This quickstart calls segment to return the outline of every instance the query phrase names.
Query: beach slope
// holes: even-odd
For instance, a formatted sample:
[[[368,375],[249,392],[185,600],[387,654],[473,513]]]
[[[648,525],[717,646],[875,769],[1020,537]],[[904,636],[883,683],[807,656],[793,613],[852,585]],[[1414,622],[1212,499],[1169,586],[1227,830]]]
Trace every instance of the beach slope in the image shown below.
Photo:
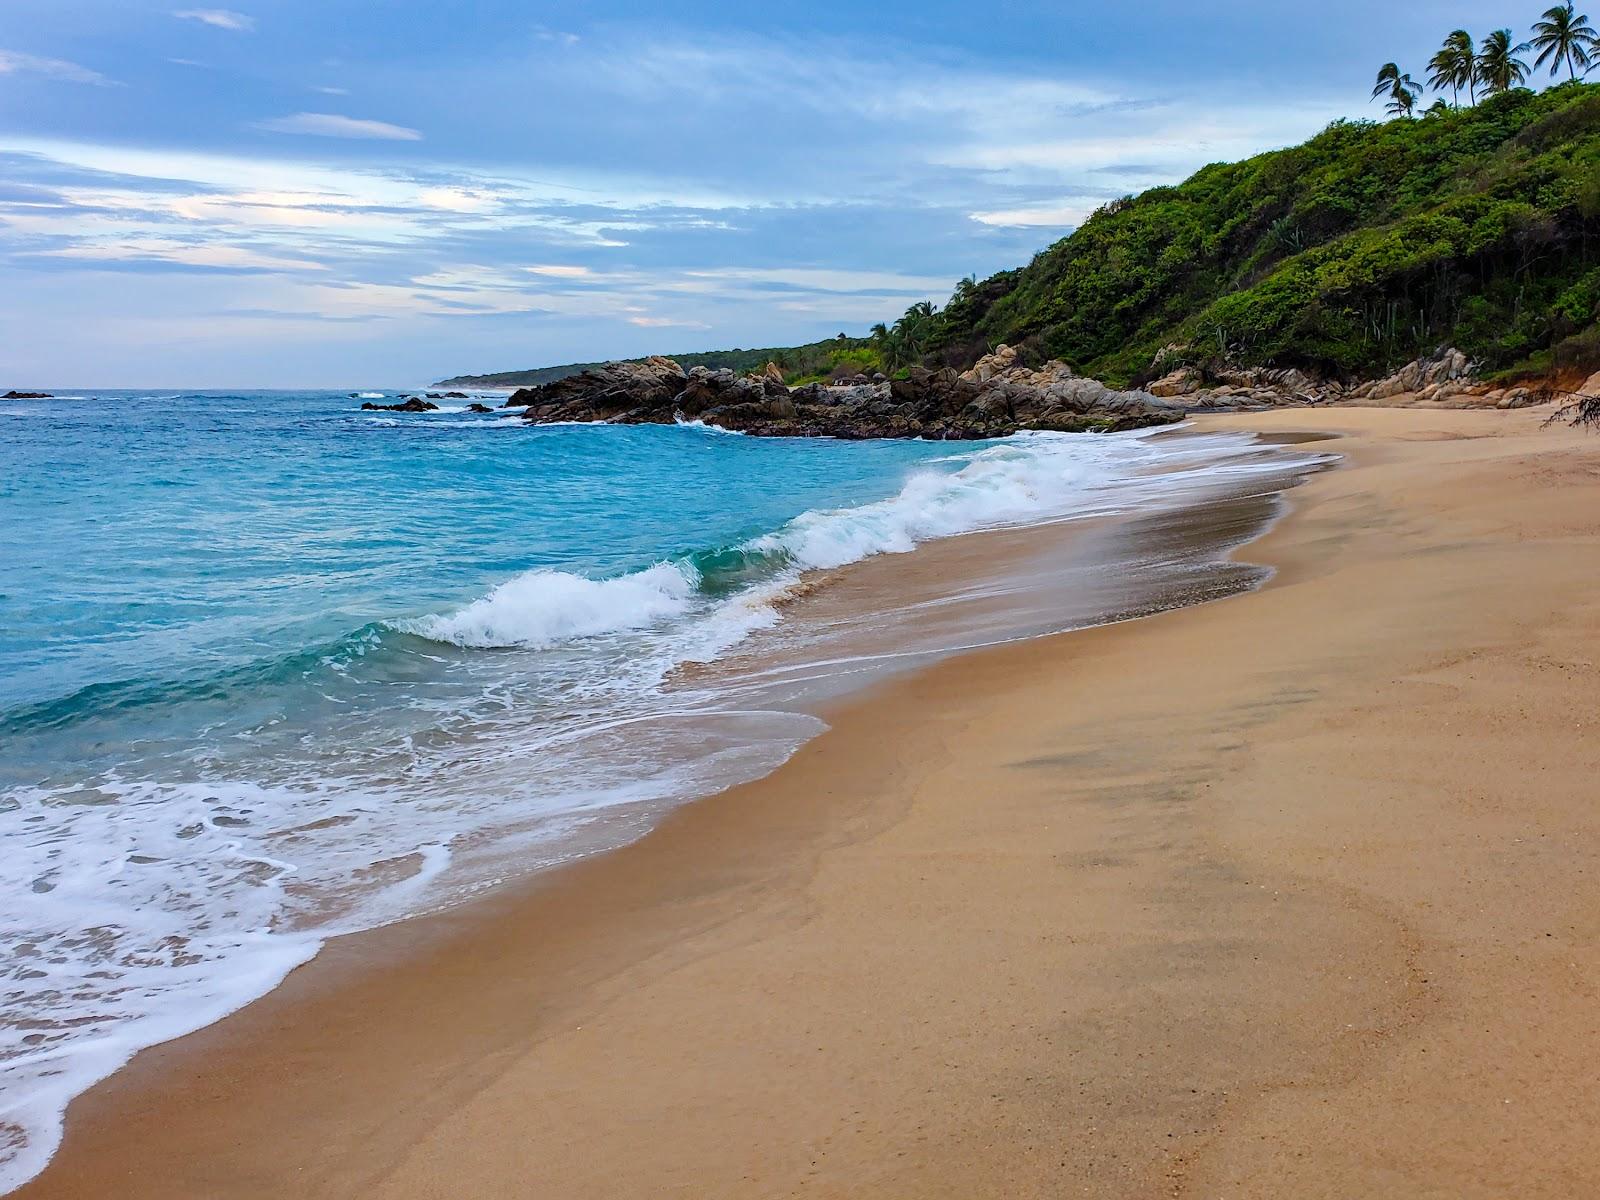
[[[831,713],[832,728],[769,778],[681,810],[644,840],[468,910],[341,943],[273,996],[202,1034],[151,1052],[76,1104],[59,1158],[20,1197],[345,1197],[380,1200],[462,1197],[1549,1197],[1600,1194],[1598,981],[1600,977],[1600,438],[1541,425],[1542,414],[1334,409],[1206,419],[1227,428],[1337,433],[1345,463],[1290,494],[1291,514],[1240,555],[1278,568],[1265,589],[1210,605],[965,656],[878,688]]]

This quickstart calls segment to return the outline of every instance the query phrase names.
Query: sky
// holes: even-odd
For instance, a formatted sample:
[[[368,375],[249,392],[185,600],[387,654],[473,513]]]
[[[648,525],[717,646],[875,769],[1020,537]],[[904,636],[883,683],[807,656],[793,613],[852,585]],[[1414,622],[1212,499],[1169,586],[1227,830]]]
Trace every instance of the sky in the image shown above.
[[[942,303],[956,280],[1022,264],[1110,198],[1183,178],[1199,166],[1301,141],[1338,117],[1380,117],[1368,98],[1377,65],[1392,58],[1416,75],[1450,28],[1528,27],[1546,3],[1412,0],[1078,3],[1073,0],[569,1],[273,0],[0,0],[0,387],[407,387],[451,375],[654,353],[792,344],[866,328],[925,298]]]

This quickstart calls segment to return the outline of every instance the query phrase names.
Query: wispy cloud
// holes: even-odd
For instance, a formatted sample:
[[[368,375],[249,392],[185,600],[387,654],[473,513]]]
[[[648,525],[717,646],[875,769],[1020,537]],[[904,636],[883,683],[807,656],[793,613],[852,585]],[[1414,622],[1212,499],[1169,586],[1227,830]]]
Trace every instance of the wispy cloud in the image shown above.
[[[686,328],[704,330],[709,330],[711,326],[702,322],[685,319],[676,319],[668,317],[640,316],[628,317],[628,324],[643,328]]]
[[[117,86],[116,82],[90,69],[68,61],[0,50],[0,75],[25,74],[35,74],[62,81],[99,86]]]
[[[173,16],[180,19],[191,20],[228,31],[246,33],[255,31],[256,23],[253,17],[232,10],[207,8],[174,11]]]
[[[327,266],[311,261],[262,253],[239,247],[210,244],[196,244],[158,238],[142,238],[97,244],[84,244],[60,249],[34,252],[33,256],[74,259],[103,263],[153,263],[214,270],[264,272],[297,271],[325,271]]]
[[[1093,207],[1081,205],[1064,205],[1033,208],[1024,208],[971,213],[971,218],[981,224],[1000,227],[1032,227],[1065,229],[1080,225],[1093,211]]]
[[[417,130],[377,120],[348,118],[341,115],[303,112],[294,115],[260,121],[255,127],[272,132],[352,139],[371,139],[401,141],[420,141],[423,135]]]

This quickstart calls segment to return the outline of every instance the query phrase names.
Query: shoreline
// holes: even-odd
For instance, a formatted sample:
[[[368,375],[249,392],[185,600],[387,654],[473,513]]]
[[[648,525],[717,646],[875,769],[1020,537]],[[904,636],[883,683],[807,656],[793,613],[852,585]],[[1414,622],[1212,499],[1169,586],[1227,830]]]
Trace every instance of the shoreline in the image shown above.
[[[558,840],[503,824],[504,836],[465,846],[474,859],[409,908],[374,922],[339,921],[337,912],[274,931],[267,971],[217,973],[226,994],[203,1010],[168,1003],[162,1028],[95,1043],[88,1058],[61,1057],[52,1078],[44,1054],[35,1059],[32,1094],[20,1084],[0,1136],[0,1148],[23,1145],[0,1181],[9,1191],[50,1160],[68,1102],[125,1065],[138,1050],[175,1040],[224,1018],[269,993],[334,937],[445,908],[564,861],[614,848],[642,834],[670,805],[767,773],[824,725],[818,708],[876,678],[913,669],[951,653],[1180,603],[1250,585],[1253,573],[1223,565],[1222,552],[1266,521],[1272,495],[1317,464],[1238,435],[1208,438],[1178,434],[1156,438],[1024,440],[996,455],[959,453],[955,460],[989,464],[970,485],[981,492],[997,473],[1014,488],[1002,511],[1049,510],[1059,486],[1080,490],[1086,506],[1069,519],[1060,514],[956,537],[935,532],[970,522],[937,517],[943,490],[906,512],[904,489],[889,502],[888,525],[845,547],[855,562],[807,571],[779,587],[748,591],[786,618],[769,629],[758,627],[709,662],[684,661],[666,675],[656,709],[629,723],[635,757],[661,771],[680,759],[704,764],[695,779],[684,778],[670,796],[609,803],[576,818]],[[535,754],[502,778],[512,800],[529,776],[561,787],[562,779]],[[871,553],[908,526],[921,544],[917,554]],[[1203,496],[1242,515],[1196,522],[1190,515]],[[1106,475],[1092,465],[1131,454],[1149,464]],[[819,514],[825,527],[871,510]],[[934,512],[930,530],[916,526],[918,513]],[[383,844],[380,831],[366,854],[375,858]],[[1157,440],[1165,449],[1134,450]]]
[[[1328,1080],[1376,1062],[1431,998],[1416,964],[1428,941],[1347,880],[1323,880],[1294,856],[1292,872],[1270,852],[1310,833],[1264,803],[1210,812],[1198,800],[1271,727],[1329,704],[1294,656],[1336,676],[1352,630],[1275,626],[1282,660],[1263,699],[1250,626],[1328,582],[1327,546],[1346,571],[1373,573],[1351,546],[1406,534],[1419,518],[1363,491],[1365,474],[1416,458],[1440,480],[1472,466],[1439,462],[1439,447],[1517,439],[1595,461],[1577,433],[1537,430],[1535,417],[1333,410],[1206,422],[1208,428],[1353,426],[1354,468],[1314,477],[1290,501],[1294,511],[1245,552],[1279,570],[1268,587],[1213,605],[966,654],[876,686],[836,707],[831,728],[769,777],[675,811],[646,839],[428,923],[422,946],[416,922],[338,942],[271,996],[212,1028],[148,1053],[75,1104],[57,1160],[16,1196],[123,1195],[515,1195],[533,1179],[557,1195],[679,1194],[875,1194],[1026,1194],[1075,1181],[1093,1194],[1138,1195],[1233,1161],[1211,1152],[1240,1094],[1286,1071]],[[1440,538],[1427,548],[1441,563],[1523,545]],[[1364,632],[1417,608],[1411,594],[1342,621]],[[1481,634],[1473,613],[1437,614],[1421,640]],[[1305,1032],[1308,1014],[1355,1016],[1331,1048]],[[1342,984],[1316,950],[1364,968]],[[1175,993],[1175,1005],[1154,1011],[1145,992]],[[1578,595],[1575,579],[1552,579],[1551,595]],[[1299,941],[1273,931],[1287,910]],[[1379,572],[1365,586],[1397,591]]]

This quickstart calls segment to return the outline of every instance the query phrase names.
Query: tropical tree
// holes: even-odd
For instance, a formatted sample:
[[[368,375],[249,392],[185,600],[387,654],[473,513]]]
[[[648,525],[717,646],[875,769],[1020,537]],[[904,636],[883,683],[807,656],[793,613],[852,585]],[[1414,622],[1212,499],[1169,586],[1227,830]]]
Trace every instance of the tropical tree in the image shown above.
[[[1534,68],[1550,63],[1550,75],[1554,78],[1563,62],[1569,67],[1569,79],[1577,79],[1577,67],[1585,67],[1585,76],[1600,59],[1600,37],[1585,15],[1575,14],[1573,3],[1550,8],[1534,27],[1534,35],[1528,48],[1539,49]]]
[[[1396,63],[1386,63],[1379,71],[1372,94],[1373,99],[1383,96],[1387,97],[1386,110],[1394,116],[1409,116],[1413,113],[1417,99],[1423,90],[1408,73],[1402,73]]]
[[[1473,38],[1466,30],[1455,30],[1449,36],[1441,48],[1429,62],[1429,83],[1437,91],[1451,89],[1455,104],[1459,107],[1459,94],[1462,87],[1468,90],[1471,101],[1475,103],[1475,91],[1477,54]]]
[[[1376,76],[1376,81],[1370,97],[1375,100],[1379,97],[1391,93],[1395,84],[1402,75],[1397,64],[1392,61],[1382,66]]]
[[[1529,43],[1513,44],[1511,29],[1499,29],[1486,36],[1475,65],[1476,80],[1484,86],[1486,94],[1494,94],[1507,91],[1522,84],[1528,77],[1528,65],[1516,56],[1530,49]]]
[[[1395,82],[1386,109],[1391,115],[1409,117],[1413,115],[1417,102],[1423,91],[1422,86],[1414,81],[1408,73],[1404,73]]]
[[[914,365],[921,361],[936,327],[937,308],[930,302],[923,301],[913,305],[890,327],[880,323],[872,327],[869,335],[885,369],[892,371],[900,367]]]

